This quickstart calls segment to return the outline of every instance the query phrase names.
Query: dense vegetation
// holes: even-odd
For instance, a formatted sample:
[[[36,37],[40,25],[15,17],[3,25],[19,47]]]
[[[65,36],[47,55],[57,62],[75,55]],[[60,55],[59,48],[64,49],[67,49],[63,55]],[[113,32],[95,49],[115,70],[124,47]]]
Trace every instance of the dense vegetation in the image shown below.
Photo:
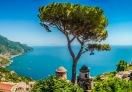
[[[115,70],[114,72],[110,72],[102,74],[99,75],[94,78],[94,81],[97,82],[102,82],[107,80],[111,78],[114,78],[117,72]]]
[[[132,92],[132,81],[128,81],[117,78],[112,78],[108,79],[108,80],[103,82],[99,81],[96,83],[94,89],[93,88],[92,92]]]
[[[7,38],[0,35],[0,54],[6,55],[5,54],[9,56],[12,55],[16,55],[24,53],[30,51],[32,51],[32,48],[27,46],[26,44],[22,44],[18,42],[14,42],[7,39]]]
[[[0,57],[0,66],[5,66],[11,62],[9,60],[2,57]]]
[[[120,60],[116,66],[117,66],[116,72],[117,71],[125,71],[123,70],[127,69],[127,62],[123,60]]]
[[[37,82],[35,86],[33,87],[32,92],[84,92],[83,89],[82,89],[78,86],[77,85],[75,86],[70,82],[66,82],[68,81],[60,79],[56,79],[56,77],[52,75],[51,74],[50,78],[46,78],[41,80]]]
[[[27,83],[33,81],[32,79],[25,77],[20,76],[18,75],[13,71],[11,71],[5,68],[0,67],[0,82],[15,82],[13,83],[21,82],[26,82]]]
[[[132,70],[132,66],[131,64],[127,64],[127,62],[123,60],[120,60],[116,66],[117,66],[117,67],[116,71],[112,72],[105,73],[97,76],[94,80],[95,84],[94,89],[93,88],[92,92],[132,92],[132,81],[130,80],[127,81],[120,78],[115,77],[116,74],[119,74],[117,73],[121,71],[124,72],[122,71]],[[129,75],[128,77],[130,77]]]

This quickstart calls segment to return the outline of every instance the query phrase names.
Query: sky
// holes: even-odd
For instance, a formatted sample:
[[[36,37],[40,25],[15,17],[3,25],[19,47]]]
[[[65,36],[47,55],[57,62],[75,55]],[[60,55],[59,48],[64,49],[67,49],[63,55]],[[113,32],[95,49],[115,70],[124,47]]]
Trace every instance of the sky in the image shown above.
[[[98,6],[105,11],[104,12],[104,13],[109,22],[107,28],[106,28],[108,31],[108,38],[102,43],[107,43],[111,45],[132,45],[132,0],[0,0],[0,35],[2,35],[13,41],[15,41],[27,44],[31,46],[55,46],[66,45],[66,40],[63,34],[62,34],[58,31],[55,29],[53,29],[53,31],[49,33],[45,31],[45,30],[40,24],[39,18],[37,16],[38,12],[38,8],[41,6],[44,6],[49,4],[53,2],[69,2],[72,4],[79,4],[89,6]]]

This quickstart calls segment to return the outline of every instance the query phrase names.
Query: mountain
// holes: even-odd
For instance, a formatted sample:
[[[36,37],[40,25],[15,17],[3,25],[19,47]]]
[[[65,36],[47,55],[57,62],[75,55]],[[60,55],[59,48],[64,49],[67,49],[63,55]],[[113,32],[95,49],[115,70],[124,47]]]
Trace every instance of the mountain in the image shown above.
[[[8,58],[14,55],[17,55],[24,54],[24,53],[32,51],[33,49],[25,44],[21,44],[20,42],[15,42],[8,40],[5,36],[4,38],[1,34],[0,36],[0,55],[3,56],[1,55],[6,55]]]

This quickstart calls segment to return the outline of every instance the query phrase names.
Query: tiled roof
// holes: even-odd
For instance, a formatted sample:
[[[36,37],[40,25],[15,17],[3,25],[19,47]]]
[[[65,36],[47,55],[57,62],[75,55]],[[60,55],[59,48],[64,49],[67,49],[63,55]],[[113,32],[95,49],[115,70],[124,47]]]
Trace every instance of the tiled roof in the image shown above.
[[[0,90],[10,91],[12,89],[13,85],[8,84],[0,83]]]
[[[55,71],[58,72],[67,72],[67,70],[62,66],[61,66]]]

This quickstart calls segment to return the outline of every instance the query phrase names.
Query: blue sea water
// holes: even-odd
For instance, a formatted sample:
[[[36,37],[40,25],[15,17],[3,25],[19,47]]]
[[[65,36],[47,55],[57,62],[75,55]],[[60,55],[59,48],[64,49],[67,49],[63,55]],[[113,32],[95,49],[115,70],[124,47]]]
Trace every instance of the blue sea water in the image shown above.
[[[12,57],[13,63],[9,66],[7,66],[8,69],[13,70],[18,74],[24,76],[32,78],[36,80],[49,77],[50,74],[54,74],[55,76],[55,70],[60,66],[64,66],[68,71],[67,75],[68,79],[71,79],[71,73],[72,59],[66,46],[45,46],[41,47],[37,46],[39,47],[33,47],[34,49],[33,51],[17,57],[13,58]],[[119,60],[124,60],[128,62],[128,63],[132,61],[132,46],[111,46],[111,51],[99,51],[101,52],[95,51],[95,55],[90,55],[89,56],[90,52],[83,54],[78,63],[77,68],[77,75],[79,74],[79,70],[83,64],[89,67],[90,69],[90,75],[93,77],[105,72],[109,72],[114,70],[116,69],[116,65]],[[76,52],[78,51],[78,47],[73,47],[74,51]]]

